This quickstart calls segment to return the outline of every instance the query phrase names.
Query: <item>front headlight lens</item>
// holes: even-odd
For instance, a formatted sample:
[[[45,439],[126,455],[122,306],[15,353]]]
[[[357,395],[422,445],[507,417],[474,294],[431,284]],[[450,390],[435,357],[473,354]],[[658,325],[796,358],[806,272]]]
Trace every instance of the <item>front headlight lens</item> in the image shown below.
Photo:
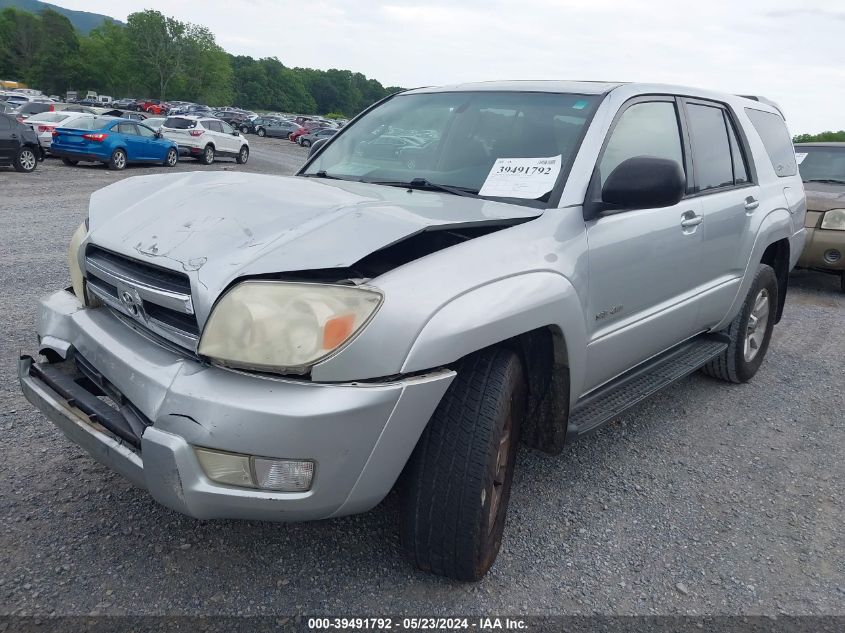
[[[83,273],[79,263],[79,253],[81,245],[86,236],[88,231],[87,222],[83,222],[76,230],[73,234],[70,243],[67,257],[68,261],[68,266],[74,292],[79,301],[86,305],[84,293]]]
[[[212,312],[206,324],[198,350],[200,354],[230,366],[287,373],[305,373],[311,365],[344,345],[367,323],[381,303],[382,295],[374,290],[349,286],[267,281],[247,281],[241,283],[224,295]]]
[[[821,229],[840,230],[845,230],[845,209],[834,209],[826,212],[823,217],[821,225]]]

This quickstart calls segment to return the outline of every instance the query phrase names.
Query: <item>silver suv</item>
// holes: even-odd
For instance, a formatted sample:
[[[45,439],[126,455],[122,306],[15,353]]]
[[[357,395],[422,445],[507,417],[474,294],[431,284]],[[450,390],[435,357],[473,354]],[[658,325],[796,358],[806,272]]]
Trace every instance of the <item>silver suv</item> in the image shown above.
[[[226,157],[235,159],[238,164],[246,164],[249,158],[249,140],[226,122],[213,117],[205,117],[185,115],[167,117],[159,128],[163,136],[177,143],[181,154],[195,158],[205,165],[211,165],[216,158]]]
[[[786,298],[787,275],[804,247],[805,198],[787,128],[779,109],[762,100],[665,85],[509,81],[407,91],[375,105],[317,149],[295,177],[202,172],[128,178],[93,194],[88,218],[72,237],[69,259],[73,287],[42,299],[37,323],[41,360],[20,359],[20,384],[27,398],[77,443],[167,506],[197,518],[237,518],[285,521],[329,518],[369,510],[398,483],[402,502],[402,538],[408,557],[421,569],[463,580],[479,579],[490,568],[500,548],[518,443],[550,453],[605,424],[656,391],[698,369],[727,382],[746,382],[759,370]]]

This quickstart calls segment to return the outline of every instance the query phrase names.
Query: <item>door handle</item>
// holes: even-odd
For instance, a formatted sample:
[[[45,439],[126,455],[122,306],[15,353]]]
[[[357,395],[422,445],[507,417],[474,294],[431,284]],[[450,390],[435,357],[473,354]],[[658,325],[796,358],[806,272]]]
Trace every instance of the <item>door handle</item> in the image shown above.
[[[684,218],[681,222],[681,227],[686,229],[687,228],[691,228],[700,225],[703,221],[703,216],[697,215],[693,215]]]
[[[745,200],[744,208],[748,211],[752,211],[759,207],[759,201],[752,196],[748,196]]]

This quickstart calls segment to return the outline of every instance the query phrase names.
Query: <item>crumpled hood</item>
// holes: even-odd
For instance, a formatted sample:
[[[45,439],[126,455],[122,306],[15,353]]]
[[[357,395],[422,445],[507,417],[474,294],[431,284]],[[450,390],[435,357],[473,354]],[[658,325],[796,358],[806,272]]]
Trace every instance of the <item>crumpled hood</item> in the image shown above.
[[[335,180],[225,172],[190,172],[177,174],[142,176],[126,179],[93,193],[90,206],[90,241],[102,247],[159,266],[186,272],[192,279],[195,292],[202,287],[201,303],[212,302],[231,281],[241,276],[318,269],[348,267],[369,254],[430,227],[471,225],[534,218],[543,212],[539,209],[447,194]]]
[[[810,182],[804,184],[808,211],[824,211],[841,208],[845,208],[845,185],[830,183],[820,183]]]

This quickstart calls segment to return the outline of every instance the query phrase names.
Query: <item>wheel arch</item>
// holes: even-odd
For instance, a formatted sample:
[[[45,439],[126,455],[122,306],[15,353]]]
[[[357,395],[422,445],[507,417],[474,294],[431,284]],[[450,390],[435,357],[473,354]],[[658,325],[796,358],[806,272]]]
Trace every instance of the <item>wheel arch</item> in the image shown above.
[[[417,337],[402,366],[402,373],[421,371],[432,367],[457,365],[463,358],[487,348],[501,346],[513,349],[521,357],[528,382],[529,412],[523,431],[523,439],[531,446],[552,454],[562,451],[573,394],[577,394],[583,381],[586,350],[586,331],[582,307],[572,284],[561,275],[548,271],[537,271],[498,280],[465,293],[441,307],[427,322]]]
[[[790,241],[786,238],[782,238],[769,244],[761,257],[761,263],[771,266],[774,269],[778,284],[778,300],[775,319],[775,323],[780,322],[783,312],[786,298],[790,265]]]

